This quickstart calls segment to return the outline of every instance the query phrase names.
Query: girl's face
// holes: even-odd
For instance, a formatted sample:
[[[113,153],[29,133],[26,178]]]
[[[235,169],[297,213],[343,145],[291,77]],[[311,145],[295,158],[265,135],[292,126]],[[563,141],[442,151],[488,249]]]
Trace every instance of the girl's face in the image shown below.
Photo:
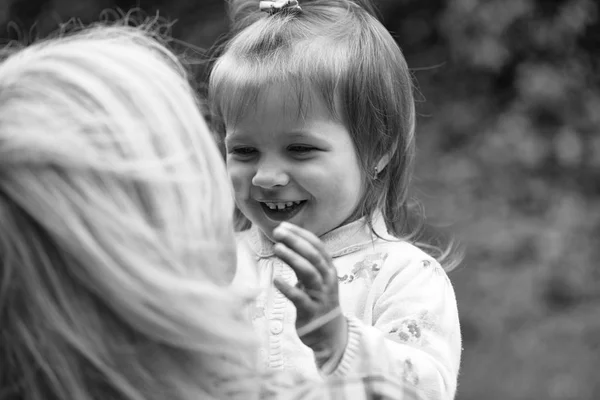
[[[268,236],[272,237],[272,230],[282,221],[288,221],[309,230],[319,237],[345,223],[354,211],[363,193],[361,170],[350,134],[342,123],[330,116],[326,106],[318,95],[312,95],[306,113],[299,113],[300,105],[296,96],[285,86],[274,86],[250,109],[234,125],[226,124],[227,169],[234,188],[236,202],[241,211]]]

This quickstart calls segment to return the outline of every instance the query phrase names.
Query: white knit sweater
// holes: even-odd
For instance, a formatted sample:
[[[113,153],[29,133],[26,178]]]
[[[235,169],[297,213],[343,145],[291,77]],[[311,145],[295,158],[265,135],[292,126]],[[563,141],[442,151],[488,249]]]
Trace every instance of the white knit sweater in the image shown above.
[[[380,372],[397,376],[400,384],[414,385],[425,399],[451,399],[455,396],[461,352],[461,338],[456,300],[450,280],[437,262],[418,248],[406,242],[397,240],[388,234],[382,219],[378,218],[374,223],[375,230],[383,239],[375,237],[361,219],[328,233],[321,238],[331,255],[338,274],[341,307],[349,322],[348,343],[340,363],[332,369],[318,371],[312,351],[301,342],[295,331],[295,306],[273,287],[261,293],[250,315],[256,328],[263,335],[262,358],[265,367],[275,369],[292,369],[302,374],[318,378],[329,375],[349,377]],[[297,281],[294,271],[273,255],[273,244],[256,227],[238,235],[238,272],[235,280],[238,285],[251,285],[251,276],[261,275],[272,267],[275,275],[294,285]]]

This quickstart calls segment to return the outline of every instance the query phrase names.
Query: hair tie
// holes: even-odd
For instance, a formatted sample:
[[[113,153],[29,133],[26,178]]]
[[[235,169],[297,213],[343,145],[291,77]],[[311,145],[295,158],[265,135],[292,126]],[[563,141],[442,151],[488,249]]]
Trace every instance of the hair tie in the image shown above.
[[[286,10],[301,11],[301,7],[299,6],[299,2],[296,0],[279,0],[275,1],[260,1],[259,5],[260,11],[267,12],[272,15],[282,11],[282,10]]]

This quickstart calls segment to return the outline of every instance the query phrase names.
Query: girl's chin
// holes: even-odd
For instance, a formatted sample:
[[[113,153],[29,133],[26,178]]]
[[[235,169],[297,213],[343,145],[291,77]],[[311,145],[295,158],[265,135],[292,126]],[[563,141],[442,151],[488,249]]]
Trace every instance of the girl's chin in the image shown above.
[[[263,233],[271,241],[275,242],[273,235],[273,231],[278,227],[281,222],[269,220],[270,219],[261,219],[261,221],[256,223],[256,225]],[[297,223],[294,221],[286,221],[298,226],[302,227],[302,223]]]

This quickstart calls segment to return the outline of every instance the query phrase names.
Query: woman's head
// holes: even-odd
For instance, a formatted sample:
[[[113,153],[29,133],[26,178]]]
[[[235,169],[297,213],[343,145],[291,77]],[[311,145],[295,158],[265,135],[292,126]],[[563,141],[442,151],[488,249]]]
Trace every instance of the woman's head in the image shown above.
[[[229,42],[212,70],[209,89],[211,105],[219,123],[218,130],[227,144],[227,135],[245,130],[246,121],[259,118],[257,109],[267,104],[274,92],[283,91],[288,94],[281,101],[281,116],[291,111],[291,103],[296,105],[294,118],[299,122],[313,120],[312,110],[318,108],[333,123],[343,126],[348,135],[355,154],[355,165],[348,165],[349,169],[357,168],[360,189],[355,204],[348,209],[344,218],[338,218],[329,230],[336,228],[339,224],[364,216],[370,218],[376,209],[381,208],[387,221],[394,223],[400,220],[404,211],[413,161],[415,116],[411,76],[402,53],[385,27],[369,11],[352,1],[317,0],[301,2],[302,11],[284,11],[269,15],[258,10],[258,1],[233,2],[234,18],[241,26],[233,26],[237,34]],[[329,168],[330,174],[326,178],[334,182],[339,171]],[[250,3],[254,3],[255,11],[249,12]],[[231,179],[236,181],[229,167]],[[240,207],[239,194],[236,199]],[[320,132],[326,137],[328,132]]]
[[[223,287],[235,262],[231,215],[232,203],[221,158],[198,108],[198,102],[189,85],[185,70],[175,56],[153,36],[151,26],[132,28],[117,25],[93,27],[12,51],[0,65],[0,266],[0,397],[32,399],[90,398],[147,399],[160,398],[183,399],[216,395],[214,381],[227,371],[233,377],[244,368],[241,362],[252,337],[236,311],[239,299]]]

